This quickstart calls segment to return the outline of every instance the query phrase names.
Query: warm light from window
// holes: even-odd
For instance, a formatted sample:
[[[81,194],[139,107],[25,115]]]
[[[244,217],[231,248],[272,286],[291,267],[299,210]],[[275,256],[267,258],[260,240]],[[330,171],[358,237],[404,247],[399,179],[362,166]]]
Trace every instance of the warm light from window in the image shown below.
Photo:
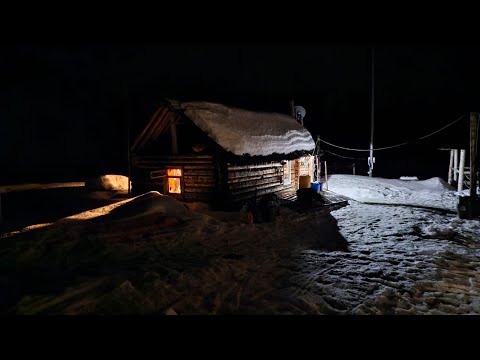
[[[167,169],[168,183],[168,193],[177,194],[181,194],[182,192],[181,179],[182,173],[182,169],[177,168],[173,168],[171,169]]]
[[[180,194],[181,194],[181,183],[180,178],[168,178],[168,187],[169,193]]]
[[[180,169],[167,169],[167,175],[170,176],[182,176],[182,170]]]

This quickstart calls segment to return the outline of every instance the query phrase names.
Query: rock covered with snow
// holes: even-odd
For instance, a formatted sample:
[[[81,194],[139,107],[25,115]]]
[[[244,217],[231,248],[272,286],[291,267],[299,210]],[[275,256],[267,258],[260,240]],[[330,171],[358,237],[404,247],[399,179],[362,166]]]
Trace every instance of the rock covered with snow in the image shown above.
[[[241,109],[231,108],[223,105],[206,102],[186,102],[181,105],[186,116],[190,118],[197,126],[222,147],[236,155],[267,156],[273,154],[287,154],[297,151],[311,151],[315,149],[315,144],[310,133],[299,123],[287,114],[254,112]]]
[[[118,190],[116,191],[128,190],[128,177],[120,175],[104,175],[89,179],[85,182],[85,186],[88,190],[97,191],[105,191]]]

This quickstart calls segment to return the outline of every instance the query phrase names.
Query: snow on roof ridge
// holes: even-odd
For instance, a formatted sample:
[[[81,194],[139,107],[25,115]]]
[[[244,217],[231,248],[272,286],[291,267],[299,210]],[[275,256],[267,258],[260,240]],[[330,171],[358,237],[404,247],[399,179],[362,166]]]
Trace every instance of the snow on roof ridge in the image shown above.
[[[287,114],[260,112],[256,112],[215,103],[205,102],[185,102],[180,105],[185,114],[189,118],[210,137],[226,150],[238,155],[265,156],[273,154],[289,154],[296,151],[312,151],[315,145],[311,135],[301,124]]]

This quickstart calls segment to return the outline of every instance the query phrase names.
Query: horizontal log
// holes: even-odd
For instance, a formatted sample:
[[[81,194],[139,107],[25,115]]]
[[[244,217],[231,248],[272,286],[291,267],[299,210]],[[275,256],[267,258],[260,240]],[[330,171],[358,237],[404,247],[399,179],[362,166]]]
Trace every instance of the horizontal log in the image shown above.
[[[215,183],[185,183],[185,189],[196,188],[216,188],[217,184]]]
[[[253,169],[259,169],[275,167],[280,167],[284,166],[280,163],[271,163],[269,164],[257,164],[253,165],[235,166],[228,166],[228,171],[244,170]]]
[[[280,179],[273,177],[274,178],[270,178],[259,180],[251,181],[239,183],[231,184],[229,186],[231,190],[238,189],[250,187],[256,187],[267,184],[280,184],[282,183],[281,179]]]
[[[197,175],[210,176],[215,177],[215,171],[213,170],[198,170],[184,169],[184,175],[187,176],[199,176]]]
[[[184,191],[186,192],[184,193],[213,193],[215,188],[213,187],[185,187]]]
[[[186,159],[213,159],[213,155],[173,155],[169,156],[165,155],[147,155],[145,156],[135,156],[136,159],[160,159],[165,160],[165,159],[169,160]]]
[[[201,164],[213,164],[213,161],[209,160],[204,160],[198,159],[200,160],[176,159],[169,160],[151,159],[142,159],[140,160],[135,160],[134,163],[139,164],[158,164],[168,166],[171,164],[179,165],[184,164],[194,164],[192,165]]]
[[[256,196],[258,197],[271,193],[275,193],[283,189],[283,186],[279,186],[277,187],[273,187],[264,189],[257,191]],[[236,203],[237,202],[252,198],[255,196],[255,192],[248,192],[250,193],[246,193],[237,195],[233,195],[233,199]]]
[[[283,173],[282,171],[278,171],[274,168],[270,169],[262,170],[242,171],[228,172],[228,177],[232,179],[240,177],[257,176],[270,174],[274,174]]]
[[[213,164],[209,165],[210,164],[206,164],[204,165],[185,165],[184,168],[186,170],[204,170],[209,169],[214,170],[214,166]]]
[[[212,164],[187,164],[189,165],[183,164],[164,164],[166,165],[158,164],[146,164],[140,163],[142,164],[131,164],[136,168],[148,170],[160,170],[164,169],[168,166],[169,167],[176,167],[176,166],[185,168],[184,169],[186,173],[187,171],[188,170],[207,170],[214,171],[214,165]]]
[[[253,192],[256,190],[254,189],[259,190],[272,187],[276,187],[280,185],[282,185],[278,183],[270,183],[268,184],[251,187],[238,189],[232,189],[232,194],[240,194],[248,192]]]
[[[189,182],[190,183],[215,183],[216,180],[214,176],[190,176],[185,175],[184,178],[185,183]]]
[[[275,173],[271,173],[273,174],[268,174],[257,176],[240,177],[232,179],[229,179],[228,182],[230,184],[242,182],[252,181],[265,179],[269,178],[273,178],[282,177],[283,179],[283,174]]]

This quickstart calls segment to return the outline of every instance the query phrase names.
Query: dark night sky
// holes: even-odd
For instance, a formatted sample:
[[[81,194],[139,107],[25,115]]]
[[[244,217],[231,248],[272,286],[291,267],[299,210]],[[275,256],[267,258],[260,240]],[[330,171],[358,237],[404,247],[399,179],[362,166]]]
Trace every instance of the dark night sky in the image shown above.
[[[161,96],[184,100],[209,100],[258,110],[288,112],[289,98],[307,109],[306,126],[314,134],[320,133],[325,139],[346,146],[367,148],[369,143],[370,121],[370,47],[366,45],[297,45],[293,44],[275,44],[230,45],[212,44],[96,45],[6,45],[0,48],[0,166],[0,183],[51,180],[76,180],[97,173],[126,173],[127,113],[136,127],[144,124],[155,110]],[[456,119],[461,115],[478,109],[480,71],[479,66],[480,47],[464,46],[376,45],[375,146],[380,147],[418,138]],[[450,128],[448,132],[421,143],[399,150],[377,153],[376,176],[416,175],[425,176],[444,176],[448,163],[447,153],[433,150],[441,146],[467,146],[468,120]],[[330,149],[340,155],[362,157],[366,155]],[[365,166],[367,161],[358,161],[358,170]],[[336,158],[330,157],[332,164]]]

